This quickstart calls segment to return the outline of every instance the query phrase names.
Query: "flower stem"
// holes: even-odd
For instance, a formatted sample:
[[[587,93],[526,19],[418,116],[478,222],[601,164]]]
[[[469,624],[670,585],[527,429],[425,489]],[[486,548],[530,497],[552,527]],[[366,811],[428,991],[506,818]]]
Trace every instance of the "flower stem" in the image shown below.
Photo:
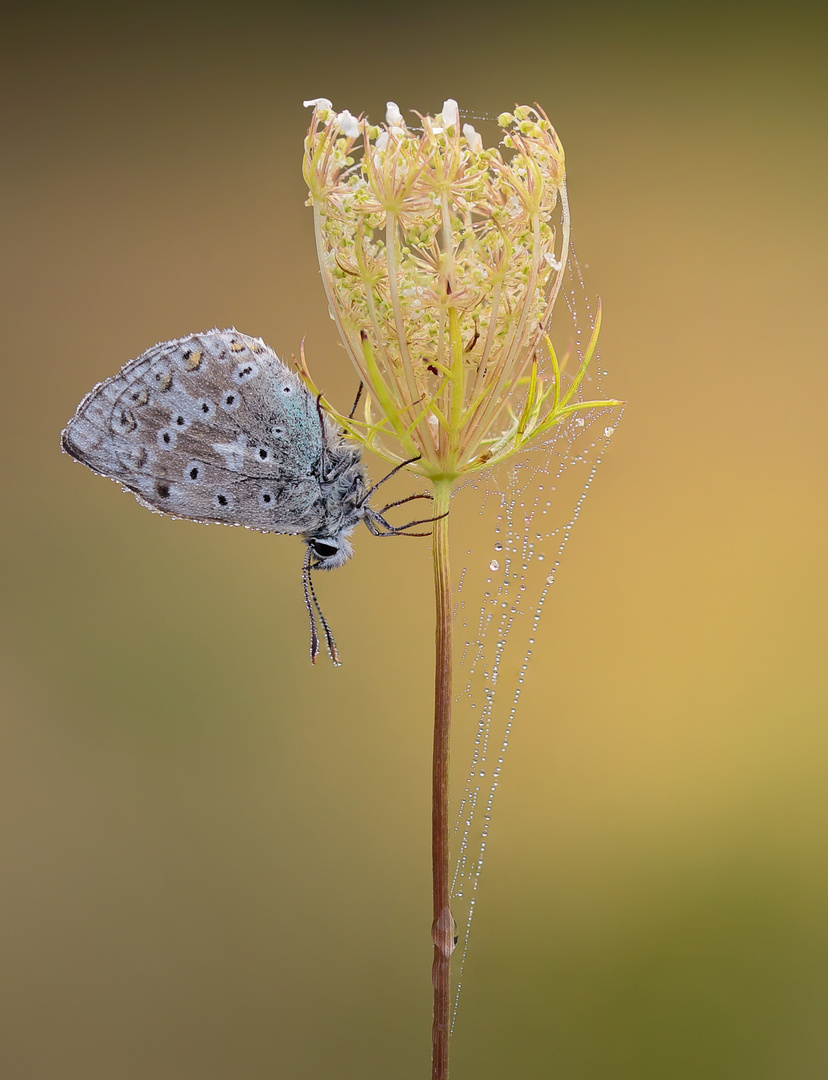
[[[432,841],[433,909],[432,939],[434,944],[432,975],[434,1002],[432,1034],[432,1080],[448,1080],[450,1015],[450,959],[454,946],[454,921],[450,910],[449,847],[449,760],[452,695],[452,598],[448,536],[448,515],[434,522],[432,539],[436,612],[435,712],[434,725],[432,793]],[[448,514],[452,480],[441,479],[434,482],[434,516]]]

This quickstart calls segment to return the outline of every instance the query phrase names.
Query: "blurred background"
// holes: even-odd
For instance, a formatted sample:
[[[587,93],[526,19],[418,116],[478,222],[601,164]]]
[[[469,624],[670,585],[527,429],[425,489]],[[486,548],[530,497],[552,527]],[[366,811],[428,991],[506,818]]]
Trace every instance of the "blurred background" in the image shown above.
[[[828,1069],[828,737],[825,291],[826,19],[816,6],[743,4],[275,5],[243,3],[38,6],[8,17],[1,43],[3,388],[2,639],[0,1074],[6,1080],[306,1080],[426,1077],[430,1052],[429,827],[431,612],[428,543],[379,543],[362,530],[353,562],[318,583],[345,665],[308,664],[299,541],[158,518],[59,453],[58,434],[85,392],[155,342],[219,324],[262,336],[285,358],[304,344],[317,381],[342,405],[355,389],[323,301],[300,167],[308,97],[382,118],[386,100],[433,112],[451,95],[470,113],[496,114],[518,102],[541,102],[565,144],[575,240],[590,291],[603,297],[605,391],[630,401],[552,589],[497,801],[453,1051],[455,1080],[779,1080],[822,1078]]]

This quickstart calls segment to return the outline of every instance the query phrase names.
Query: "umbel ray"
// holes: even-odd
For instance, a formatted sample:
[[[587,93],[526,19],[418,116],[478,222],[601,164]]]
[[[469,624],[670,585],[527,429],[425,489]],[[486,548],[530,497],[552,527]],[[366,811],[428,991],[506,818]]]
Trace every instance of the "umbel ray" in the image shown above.
[[[353,553],[350,535],[361,520],[374,536],[428,536],[429,532],[410,531],[436,519],[426,517],[395,527],[384,516],[388,510],[416,499],[431,499],[422,492],[375,509],[369,503],[377,488],[415,458],[402,463],[371,487],[358,447],[348,441],[302,382],[263,341],[232,330],[213,330],[154,345],[86,395],[61,436],[62,450],[95,472],[116,481],[152,511],[196,521],[240,525],[263,532],[300,535],[307,546],[302,572],[304,597],[310,620],[311,658],[315,663],[319,650],[316,610],[333,663],[340,663],[335,642],[316,597],[311,573],[343,566]]]

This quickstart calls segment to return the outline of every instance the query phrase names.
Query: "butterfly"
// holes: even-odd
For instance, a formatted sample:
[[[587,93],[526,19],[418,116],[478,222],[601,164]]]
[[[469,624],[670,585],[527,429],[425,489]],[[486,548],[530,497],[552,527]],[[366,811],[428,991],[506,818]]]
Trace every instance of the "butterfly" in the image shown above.
[[[360,521],[376,536],[430,535],[409,530],[435,520],[428,518],[393,527],[384,517],[386,510],[429,494],[412,495],[375,510],[368,502],[379,485],[414,459],[402,463],[371,487],[361,455],[302,382],[261,339],[218,328],[153,346],[85,396],[61,436],[62,450],[97,473],[116,481],[149,510],[195,521],[239,525],[264,532],[300,535],[307,546],[302,573],[304,599],[309,614],[312,662],[320,650],[314,607],[318,614],[332,662],[340,664],[335,642],[316,597],[310,571],[340,568],[353,554],[350,536]]]

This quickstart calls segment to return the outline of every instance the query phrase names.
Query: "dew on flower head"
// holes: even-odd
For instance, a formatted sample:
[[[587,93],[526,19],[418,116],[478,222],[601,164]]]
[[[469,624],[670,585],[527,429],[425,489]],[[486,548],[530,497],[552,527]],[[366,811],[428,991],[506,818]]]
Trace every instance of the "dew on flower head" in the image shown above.
[[[421,400],[429,402],[412,420],[377,416],[365,433],[349,433],[374,449],[419,453],[421,474],[456,476],[509,456],[579,406],[548,392],[555,372],[532,384],[530,408],[511,410],[510,399],[526,399],[528,366],[534,364],[559,296],[570,242],[564,152],[555,130],[540,107],[519,106],[498,120],[506,130],[500,143],[484,150],[482,137],[471,124],[462,124],[457,100],[448,97],[439,113],[423,116],[422,129],[408,130],[397,102],[387,101],[384,127],[360,120],[349,111],[331,112],[323,121],[316,110],[307,139],[304,172],[313,206],[320,264],[328,297],[350,358],[364,383],[369,353],[384,387],[382,413],[388,403]],[[453,358],[461,350],[464,358],[457,375]]]

